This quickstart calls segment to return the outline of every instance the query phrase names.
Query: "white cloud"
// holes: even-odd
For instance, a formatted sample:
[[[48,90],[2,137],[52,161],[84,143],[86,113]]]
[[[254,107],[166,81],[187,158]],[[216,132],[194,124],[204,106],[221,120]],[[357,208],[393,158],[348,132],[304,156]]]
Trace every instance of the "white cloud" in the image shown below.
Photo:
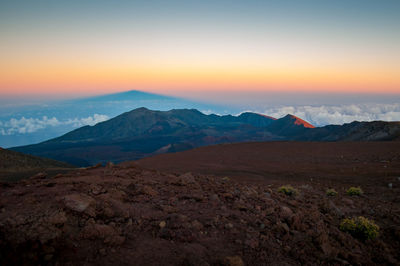
[[[354,104],[350,105],[337,105],[333,106],[329,105],[313,106],[285,106],[270,108],[266,109],[263,113],[278,118],[282,117],[288,114],[292,114],[301,118],[317,126],[321,126],[331,124],[342,124],[354,121],[372,121],[376,120],[391,121],[400,121],[400,104]]]
[[[59,121],[56,117],[48,118],[46,115],[41,118],[27,118],[23,117],[19,119],[13,118],[7,121],[0,122],[0,135],[4,135],[25,134],[32,133],[44,128],[51,127],[55,127],[65,125],[70,125],[75,128],[86,125],[93,125],[97,123],[102,122],[110,118],[106,115],[94,114],[95,115],[84,118],[79,118],[69,119],[65,121]]]
[[[82,118],[78,119],[79,118],[70,119],[65,122],[65,124],[71,124],[75,127],[80,127],[86,125],[94,125],[101,122],[108,120],[110,118],[106,115],[95,114],[92,116],[90,116],[86,118]]]

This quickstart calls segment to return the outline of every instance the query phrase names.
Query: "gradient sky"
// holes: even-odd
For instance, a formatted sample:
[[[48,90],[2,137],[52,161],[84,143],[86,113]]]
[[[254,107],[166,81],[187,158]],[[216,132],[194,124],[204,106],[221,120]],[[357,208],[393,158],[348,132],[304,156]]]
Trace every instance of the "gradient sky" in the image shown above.
[[[291,92],[400,94],[400,1],[339,0],[291,1],[286,0],[236,1],[103,1],[99,0],[93,1],[0,1],[0,97],[24,95],[86,95],[133,89],[185,96],[218,91]]]

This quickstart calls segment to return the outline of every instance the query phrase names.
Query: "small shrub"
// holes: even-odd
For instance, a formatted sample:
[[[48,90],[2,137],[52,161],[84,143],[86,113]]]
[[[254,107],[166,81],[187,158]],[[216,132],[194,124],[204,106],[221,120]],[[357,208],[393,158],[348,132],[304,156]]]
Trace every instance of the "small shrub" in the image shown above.
[[[337,192],[333,189],[327,189],[326,191],[326,195],[329,196],[335,196],[339,193]]]
[[[226,176],[221,179],[224,181],[230,181],[230,178],[227,176]]]
[[[340,230],[350,233],[352,236],[363,240],[371,239],[371,240],[376,238],[379,234],[379,226],[374,223],[375,222],[364,217],[360,216],[355,218],[350,219],[346,218],[347,219],[343,219],[340,225]]]
[[[347,195],[352,196],[359,196],[363,194],[363,192],[361,188],[359,187],[351,187],[346,191]]]
[[[281,186],[278,190],[278,192],[283,193],[286,195],[290,196],[295,195],[299,192],[294,188],[292,186],[288,185],[289,186]]]

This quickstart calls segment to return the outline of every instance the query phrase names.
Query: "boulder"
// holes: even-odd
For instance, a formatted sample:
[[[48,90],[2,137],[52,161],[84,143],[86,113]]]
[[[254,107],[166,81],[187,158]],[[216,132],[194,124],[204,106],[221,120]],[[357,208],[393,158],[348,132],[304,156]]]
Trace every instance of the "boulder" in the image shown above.
[[[87,195],[83,194],[72,194],[64,197],[64,201],[65,207],[73,211],[80,213],[84,213],[90,216],[95,216],[95,208],[94,210],[95,201],[93,198]]]

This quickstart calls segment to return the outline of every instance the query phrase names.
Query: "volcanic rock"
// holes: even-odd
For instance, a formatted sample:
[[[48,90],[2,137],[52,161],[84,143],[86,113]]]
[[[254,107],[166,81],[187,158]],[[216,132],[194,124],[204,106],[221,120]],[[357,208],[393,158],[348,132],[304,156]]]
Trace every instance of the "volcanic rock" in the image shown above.
[[[85,213],[89,215],[90,216],[95,216],[95,210],[93,207],[95,203],[95,201],[92,197],[82,194],[72,194],[64,197],[64,202],[66,207],[71,210],[81,213]]]

